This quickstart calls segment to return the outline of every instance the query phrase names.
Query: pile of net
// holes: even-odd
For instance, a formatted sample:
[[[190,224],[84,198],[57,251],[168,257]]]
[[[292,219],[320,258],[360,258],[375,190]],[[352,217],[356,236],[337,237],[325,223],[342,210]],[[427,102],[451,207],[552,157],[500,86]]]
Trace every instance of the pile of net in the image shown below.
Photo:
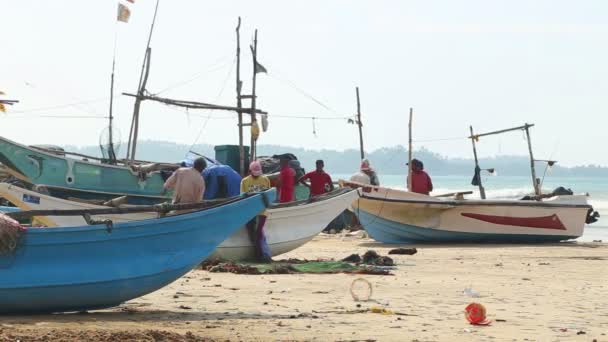
[[[11,253],[16,249],[19,239],[25,230],[18,222],[0,212],[0,255],[5,255]]]
[[[284,154],[277,154],[270,156],[260,156],[256,159],[260,162],[264,174],[270,174],[275,173],[280,171],[280,159],[289,159],[288,165],[296,172],[296,177],[301,177],[305,172],[296,156],[290,153],[286,153]]]
[[[293,259],[276,261],[270,263],[258,263],[240,262],[216,260],[207,260],[201,264],[201,269],[211,272],[257,275],[262,274],[299,274],[303,273],[318,274],[334,274],[339,273],[358,274],[381,275],[391,275],[390,270],[386,268],[373,265],[354,264],[346,261],[322,260],[313,261]]]

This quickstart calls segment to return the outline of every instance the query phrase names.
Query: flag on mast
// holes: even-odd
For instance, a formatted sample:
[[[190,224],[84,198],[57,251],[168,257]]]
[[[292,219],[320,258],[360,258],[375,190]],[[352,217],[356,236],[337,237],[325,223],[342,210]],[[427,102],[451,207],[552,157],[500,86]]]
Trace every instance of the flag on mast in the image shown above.
[[[267,73],[267,69],[262,65],[258,62],[256,60],[255,65],[255,73]]]
[[[117,20],[123,22],[127,23],[130,17],[131,12],[130,11],[128,7],[120,3],[118,3],[118,9],[117,16]]]

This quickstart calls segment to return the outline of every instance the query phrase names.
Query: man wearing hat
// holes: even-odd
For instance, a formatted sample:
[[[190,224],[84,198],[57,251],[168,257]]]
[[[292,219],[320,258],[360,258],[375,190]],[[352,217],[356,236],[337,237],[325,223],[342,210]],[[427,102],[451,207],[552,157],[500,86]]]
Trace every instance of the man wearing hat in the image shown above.
[[[350,181],[351,181],[363,184],[369,184],[375,186],[380,186],[379,180],[377,174],[374,169],[371,168],[370,163],[368,159],[363,159],[361,162],[359,171],[350,177]]]
[[[416,159],[412,159],[411,164],[411,170],[412,168],[411,177],[411,187],[410,191],[417,193],[428,195],[433,190],[433,186],[432,181],[430,177],[424,170],[423,164],[420,160]]]

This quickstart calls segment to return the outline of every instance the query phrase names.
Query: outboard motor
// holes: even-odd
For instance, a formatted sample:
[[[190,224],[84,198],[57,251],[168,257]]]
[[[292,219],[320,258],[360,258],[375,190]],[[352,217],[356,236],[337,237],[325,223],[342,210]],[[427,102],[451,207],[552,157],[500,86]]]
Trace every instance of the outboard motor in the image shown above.
[[[585,223],[590,224],[597,222],[600,217],[600,214],[592,208],[591,207],[588,211],[586,219]]]

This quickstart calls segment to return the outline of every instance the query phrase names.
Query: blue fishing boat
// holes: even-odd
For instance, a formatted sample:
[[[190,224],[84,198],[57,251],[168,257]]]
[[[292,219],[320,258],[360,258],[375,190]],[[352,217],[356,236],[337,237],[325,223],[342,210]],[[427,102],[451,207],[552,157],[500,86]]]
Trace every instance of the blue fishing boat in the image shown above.
[[[107,308],[154,291],[174,281],[189,271],[202,261],[221,243],[267,206],[274,190],[263,193],[246,196],[203,210],[174,216],[111,225],[99,224],[90,226],[28,229],[21,237],[14,251],[7,255],[0,255],[0,313],[42,313],[76,311]]]

